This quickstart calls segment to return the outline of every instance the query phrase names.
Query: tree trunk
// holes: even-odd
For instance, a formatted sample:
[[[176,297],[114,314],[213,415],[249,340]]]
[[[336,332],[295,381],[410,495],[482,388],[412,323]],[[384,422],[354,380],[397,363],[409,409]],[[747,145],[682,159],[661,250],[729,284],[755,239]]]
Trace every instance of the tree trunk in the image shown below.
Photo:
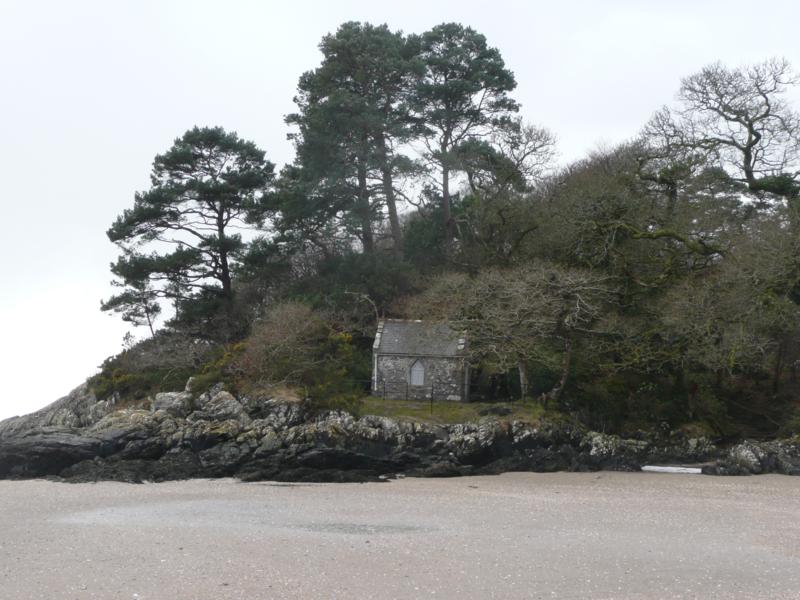
[[[526,366],[523,360],[519,360],[518,363],[519,378],[520,384],[520,393],[522,401],[527,395],[528,391],[529,383],[527,375]]]
[[[381,164],[382,180],[382,186],[388,211],[391,233],[393,241],[393,252],[397,258],[402,258],[403,254],[403,244],[402,233],[398,216],[394,191],[392,170],[389,161],[386,140],[382,134],[379,138],[379,152]]]
[[[489,382],[489,389],[488,396],[489,400],[494,400],[497,394],[498,382],[497,375],[493,374],[494,375],[490,375]]]
[[[783,371],[785,350],[785,341],[781,340],[778,345],[775,364],[773,374],[773,378],[772,389],[773,393],[777,393],[780,388],[780,383]]]
[[[221,329],[224,333],[226,340],[230,341],[232,335],[233,325],[233,301],[232,280],[231,276],[225,231],[224,210],[221,206],[217,214],[217,228],[219,247],[219,259],[220,275],[219,279],[222,285],[223,297],[223,322]]]
[[[358,203],[357,210],[359,218],[361,222],[361,237],[364,253],[372,253],[374,250],[374,239],[372,229],[371,209],[369,203],[369,192],[367,186],[367,174],[365,165],[362,163],[358,165]]]
[[[676,181],[670,181],[667,185],[667,218],[669,223],[671,224],[674,217],[678,199],[678,186]]]
[[[145,309],[144,309],[148,327],[151,335],[151,339],[155,337],[153,322],[151,315],[151,311],[145,305]],[[147,300],[144,301],[147,302]]]
[[[753,149],[757,144],[761,138],[761,134],[754,130],[752,123],[748,124],[748,141],[742,150],[743,156],[743,162],[742,166],[746,182],[751,191],[756,191],[758,187],[758,182],[755,177]]]
[[[566,338],[565,343],[565,352],[562,364],[562,369],[560,379],[550,391],[542,394],[540,398],[544,408],[547,409],[550,401],[557,402],[561,395],[565,387],[571,365],[572,341]]]
[[[455,229],[451,211],[451,200],[449,188],[450,172],[447,155],[449,151],[449,140],[446,140],[440,147],[441,154],[442,174],[442,208],[443,218],[446,236],[446,243],[448,248],[455,236]]]
[[[224,217],[224,210],[221,206],[217,212],[217,230],[219,247],[220,275],[219,279],[223,289],[223,295],[229,303],[232,299],[232,285],[228,255],[228,251],[226,247],[226,241]]]

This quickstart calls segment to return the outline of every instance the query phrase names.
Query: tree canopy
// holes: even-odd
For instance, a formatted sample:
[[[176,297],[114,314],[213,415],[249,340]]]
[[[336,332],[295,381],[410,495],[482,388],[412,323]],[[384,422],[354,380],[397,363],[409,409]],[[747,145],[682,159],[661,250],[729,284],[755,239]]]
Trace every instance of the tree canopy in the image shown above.
[[[443,219],[448,238],[456,236],[451,208],[450,175],[454,165],[454,149],[497,128],[508,126],[509,114],[518,111],[519,106],[508,94],[516,88],[516,81],[512,72],[507,69],[499,51],[489,46],[485,37],[473,29],[457,23],[443,23],[418,37],[421,59],[425,66],[424,75],[418,84],[413,97],[413,105],[424,132],[425,157],[440,170],[440,189]]]
[[[634,139],[557,166],[555,135],[523,119],[513,94],[517,81],[498,50],[476,29],[448,22],[421,33],[406,34],[383,26],[349,21],[320,41],[321,61],[299,77],[294,112],[286,118],[297,154],[278,174],[256,145],[220,128],[192,128],[153,161],[151,189],[140,193],[107,232],[122,254],[112,268],[120,292],[103,303],[103,308],[155,333],[158,314],[169,315],[163,330],[187,348],[202,347],[208,362],[200,368],[206,379],[225,378],[235,386],[286,382],[329,394],[363,393],[376,320],[384,316],[442,321],[468,333],[474,398],[538,397],[547,406],[594,427],[631,431],[661,424],[701,428],[711,436],[773,433],[800,419],[798,368],[800,361],[800,119],[788,93],[798,81],[789,64],[781,58],[735,68],[715,63],[682,80],[676,102],[656,111]]]
[[[257,146],[219,128],[195,128],[175,140],[174,146],[154,159],[150,190],[135,195],[133,208],[124,211],[107,232],[110,240],[120,246],[122,254],[111,270],[126,290],[105,302],[103,309],[124,310],[131,319],[157,312],[154,302],[157,297],[175,301],[175,323],[184,320],[189,324],[220,316],[228,319],[234,296],[233,273],[245,246],[239,227],[263,221],[265,208],[264,196],[269,192],[273,179],[273,166]]]

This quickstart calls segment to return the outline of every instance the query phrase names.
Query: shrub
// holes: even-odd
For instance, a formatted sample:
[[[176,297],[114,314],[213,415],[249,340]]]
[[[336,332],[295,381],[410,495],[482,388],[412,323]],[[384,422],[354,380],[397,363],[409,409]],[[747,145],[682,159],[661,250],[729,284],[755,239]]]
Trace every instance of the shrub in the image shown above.
[[[216,348],[212,352],[208,361],[200,367],[199,372],[192,377],[191,389],[192,393],[201,393],[218,383],[223,383],[232,391],[237,391],[239,379],[239,374],[236,365],[237,358],[243,353],[245,346],[243,342],[230,344]]]
[[[778,437],[789,437],[800,436],[800,407],[795,407],[790,411],[778,432]]]
[[[238,374],[240,388],[255,387],[266,384],[282,383],[302,388],[307,396],[317,400],[343,398],[358,391],[360,379],[369,379],[369,359],[356,347],[349,333],[335,330],[324,317],[303,303],[287,302],[276,306],[254,324],[251,334],[245,341],[240,352],[231,360],[231,367]]]
[[[122,399],[141,399],[151,394],[167,389],[182,389],[188,378],[193,374],[191,369],[151,369],[140,371],[127,371],[123,368],[116,367],[112,364],[105,365],[99,374],[91,377],[88,381],[90,387],[99,399],[104,399],[116,394]]]
[[[265,316],[254,323],[251,334],[245,341],[241,352],[235,361],[235,365],[243,378],[253,384],[284,382],[292,384],[300,384],[320,365],[322,358],[320,350],[328,333],[326,325],[322,318],[306,305],[298,302],[291,302],[275,306]]]
[[[197,371],[213,348],[210,344],[173,332],[159,332],[154,337],[138,342],[117,355],[109,358],[101,365],[100,372],[88,380],[89,385],[98,398],[104,399],[116,394],[121,400],[140,399],[159,391],[183,389],[187,379]]]

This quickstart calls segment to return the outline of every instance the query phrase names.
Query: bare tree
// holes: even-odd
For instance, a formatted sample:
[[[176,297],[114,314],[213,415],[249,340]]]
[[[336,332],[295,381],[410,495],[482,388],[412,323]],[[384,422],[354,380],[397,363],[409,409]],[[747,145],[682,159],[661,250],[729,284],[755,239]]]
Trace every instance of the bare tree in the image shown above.
[[[679,108],[665,107],[655,114],[645,129],[645,137],[661,146],[679,152],[700,151],[727,171],[734,178],[746,184],[751,191],[769,191],[788,198],[797,194],[797,181],[800,176],[800,116],[785,99],[786,92],[800,81],[785,59],[771,59],[764,62],[734,69],[715,63],[684,79],[678,94]]]
[[[547,263],[538,263],[510,270],[491,269],[482,271],[476,278],[453,274],[442,279],[414,302],[411,309],[419,315],[436,316],[448,322],[454,330],[466,331],[469,337],[469,349],[472,361],[489,363],[503,373],[516,368],[519,374],[521,393],[524,398],[529,388],[527,368],[529,363],[539,363],[561,374],[552,390],[542,396],[542,401],[557,400],[564,388],[571,365],[572,348],[576,336],[589,331],[592,323],[599,317],[605,304],[611,300],[613,292],[605,278],[580,270],[568,269]]]
[[[322,318],[306,305],[298,302],[290,302],[277,305],[267,312],[265,316],[254,324],[252,333],[246,341],[244,351],[236,361],[235,367],[251,380],[260,383],[299,383],[307,373],[319,367],[327,358],[320,350],[329,334],[329,330]]]
[[[545,174],[551,169],[556,158],[556,136],[548,129],[524,122],[521,118],[513,118],[511,126],[495,131],[491,138],[491,143],[496,146],[502,155],[508,158],[522,176],[528,186],[540,181]]]

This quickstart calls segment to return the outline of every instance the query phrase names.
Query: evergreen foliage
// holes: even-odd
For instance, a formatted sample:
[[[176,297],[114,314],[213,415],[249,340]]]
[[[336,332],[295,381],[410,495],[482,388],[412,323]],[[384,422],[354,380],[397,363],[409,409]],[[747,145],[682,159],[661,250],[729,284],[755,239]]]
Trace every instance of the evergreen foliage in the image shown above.
[[[263,222],[266,194],[273,178],[273,166],[255,145],[219,128],[195,128],[176,140],[172,148],[154,159],[150,190],[136,194],[133,208],[125,211],[107,232],[109,239],[119,245],[123,252],[111,269],[126,291],[103,303],[103,310],[120,310],[127,319],[141,321],[143,314],[151,324],[150,317],[158,312],[155,298],[166,298],[175,302],[176,314],[173,321],[186,327],[197,326],[198,335],[213,318],[220,318],[223,337],[232,335],[233,272],[245,248],[245,242],[236,229],[250,222]],[[169,248],[167,252],[145,252],[144,245],[155,248]]]
[[[294,113],[288,117],[297,158],[277,176],[257,146],[219,128],[194,128],[154,161],[151,189],[138,195],[107,233],[123,252],[112,270],[122,291],[102,304],[135,325],[149,326],[154,337],[110,360],[94,383],[103,394],[142,396],[176,375],[199,374],[204,385],[220,380],[244,390],[280,382],[300,387],[323,406],[357,408],[370,376],[371,335],[380,316],[439,319],[469,333],[475,398],[501,401],[522,397],[598,428],[625,431],[671,425],[720,435],[767,434],[796,429],[800,338],[800,232],[797,208],[800,173],[800,126],[785,93],[795,81],[787,62],[775,60],[735,70],[715,64],[683,80],[678,105],[659,110],[635,139],[555,169],[553,134],[521,121],[512,93],[517,83],[498,50],[474,29],[448,22],[420,35],[405,35],[382,26],[351,22],[321,40],[321,65],[300,76]],[[176,364],[141,359],[178,340]],[[162,310],[171,316],[158,332],[153,322]]]

